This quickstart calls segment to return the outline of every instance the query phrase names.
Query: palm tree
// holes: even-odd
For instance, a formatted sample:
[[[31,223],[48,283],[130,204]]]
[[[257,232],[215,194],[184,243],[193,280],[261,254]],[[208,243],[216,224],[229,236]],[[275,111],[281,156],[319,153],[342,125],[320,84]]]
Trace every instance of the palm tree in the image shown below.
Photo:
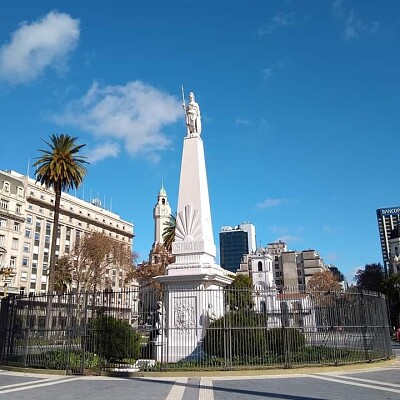
[[[75,143],[77,138],[64,134],[51,134],[49,142],[44,141],[50,148],[47,150],[38,149],[42,154],[33,165],[36,169],[35,173],[36,181],[49,188],[53,189],[55,193],[53,228],[51,243],[50,258],[48,291],[51,295],[54,291],[56,252],[56,245],[59,221],[61,193],[70,189],[76,188],[81,184],[86,173],[86,169],[85,164],[87,164],[86,157],[78,155],[79,151],[86,145],[84,144],[78,145]]]
[[[170,252],[172,251],[172,244],[175,238],[176,222],[176,216],[172,214],[171,213],[169,221],[165,222],[164,225],[165,227],[162,234],[163,242],[165,248]]]

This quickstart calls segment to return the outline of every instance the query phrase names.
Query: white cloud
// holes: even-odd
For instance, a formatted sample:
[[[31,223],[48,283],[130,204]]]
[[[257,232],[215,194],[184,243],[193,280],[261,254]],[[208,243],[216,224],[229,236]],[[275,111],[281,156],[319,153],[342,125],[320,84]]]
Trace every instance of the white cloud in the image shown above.
[[[366,22],[356,16],[354,10],[347,11],[344,7],[342,0],[335,0],[332,4],[332,14],[338,21],[342,21],[344,23],[343,32],[343,38],[347,41],[358,37],[362,34],[365,33],[376,34],[380,28],[380,23],[377,21]]]
[[[239,117],[235,119],[235,124],[238,125],[244,125],[248,126],[253,124],[248,120],[241,118],[240,119]]]
[[[331,4],[332,12],[333,16],[338,17],[342,17],[343,13],[343,1],[341,0],[336,0]]]
[[[323,225],[322,229],[324,233],[325,232],[328,233],[332,233],[340,231],[340,228],[329,225]]]
[[[298,242],[303,240],[302,238],[298,236],[287,235],[283,235],[279,237],[278,236],[277,241],[280,240],[288,244],[290,242]]]
[[[347,17],[345,23],[344,32],[343,32],[345,40],[349,40],[358,37],[361,30],[365,29],[363,22],[359,19],[354,16],[354,14],[353,10],[352,10]]]
[[[268,80],[272,78],[275,74],[277,70],[282,68],[283,67],[287,64],[287,61],[285,60],[278,60],[262,70],[263,81],[264,80]]]
[[[269,80],[273,76],[272,67],[268,67],[262,70],[263,79],[265,80]]]
[[[32,81],[42,74],[45,69],[50,67],[59,70],[65,69],[67,56],[76,46],[78,42],[80,34],[79,25],[79,20],[71,18],[68,14],[52,11],[38,21],[33,22],[29,24],[25,22],[15,31],[11,35],[11,39],[9,43],[3,44],[0,50],[0,79],[14,83],[26,83]]]
[[[281,205],[283,204],[287,204],[287,200],[285,199],[274,199],[268,198],[256,204],[257,208],[268,208]]]
[[[135,154],[139,152],[146,153],[150,158],[157,159],[155,152],[166,149],[171,142],[162,130],[168,125],[176,122],[183,113],[179,100],[172,96],[140,81],[133,81],[123,85],[101,87],[98,83],[94,82],[85,95],[81,98],[70,102],[62,113],[54,117],[55,121],[61,125],[71,125],[93,134],[98,138],[110,140],[114,143],[121,143],[129,154]],[[114,155],[115,151],[108,154]]]
[[[109,157],[117,157],[120,151],[120,147],[118,143],[106,142],[90,150],[86,155],[87,156],[90,163],[94,163],[102,160]]]
[[[272,17],[267,25],[262,27],[257,30],[258,35],[261,36],[266,35],[264,34],[270,33],[279,28],[289,27],[290,26],[294,24],[295,20],[295,14],[293,13],[288,13],[278,12],[277,14]]]

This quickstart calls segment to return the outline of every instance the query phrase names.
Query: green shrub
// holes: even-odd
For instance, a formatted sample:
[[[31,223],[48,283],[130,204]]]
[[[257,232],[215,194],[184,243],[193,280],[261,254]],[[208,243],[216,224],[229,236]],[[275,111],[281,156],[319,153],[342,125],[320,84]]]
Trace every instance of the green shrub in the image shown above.
[[[33,354],[29,356],[29,366],[49,369],[62,370],[71,369],[73,370],[82,368],[82,351],[75,350],[71,351],[63,350],[55,350],[53,351],[49,351],[42,353]],[[100,367],[103,361],[100,356],[86,351],[85,356],[85,362],[83,366],[84,369],[92,369]]]
[[[209,356],[220,357],[229,356],[241,359],[249,356],[253,357],[264,353],[266,349],[265,331],[266,321],[264,316],[251,311],[233,311],[228,313],[224,316],[212,322],[208,328],[204,340],[204,350]]]
[[[131,358],[135,359],[139,358],[141,346],[141,337],[139,333],[129,325],[127,321],[108,316],[100,316],[90,321],[88,329],[88,335],[86,343],[86,349],[99,355],[109,361],[124,360],[122,359]]]
[[[292,352],[297,352],[305,346],[305,337],[303,333],[299,330],[295,328],[275,328],[269,329],[266,333],[266,339],[267,343],[268,351],[272,352],[276,354],[283,354],[288,351]]]

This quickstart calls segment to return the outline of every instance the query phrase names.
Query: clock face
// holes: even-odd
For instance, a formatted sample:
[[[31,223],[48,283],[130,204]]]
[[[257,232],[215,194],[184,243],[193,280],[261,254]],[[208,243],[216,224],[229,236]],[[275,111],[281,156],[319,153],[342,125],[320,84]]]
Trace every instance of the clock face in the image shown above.
[[[161,208],[161,213],[166,213],[167,211],[168,210],[164,207]]]

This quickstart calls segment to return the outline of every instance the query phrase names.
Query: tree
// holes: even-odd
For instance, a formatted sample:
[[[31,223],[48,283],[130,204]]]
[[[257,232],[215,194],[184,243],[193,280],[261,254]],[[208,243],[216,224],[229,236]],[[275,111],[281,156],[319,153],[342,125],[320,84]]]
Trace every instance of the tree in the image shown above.
[[[62,134],[52,134],[50,137],[50,142],[44,141],[50,147],[47,150],[39,149],[42,154],[33,165],[36,169],[35,171],[36,181],[54,190],[55,194],[53,225],[50,254],[48,292],[52,294],[54,290],[56,255],[56,245],[59,221],[61,193],[70,189],[77,188],[81,184],[86,173],[86,169],[85,164],[87,164],[86,158],[77,154],[86,144],[76,145],[77,138]]]
[[[388,299],[391,323],[398,328],[400,325],[400,321],[399,317],[400,311],[400,272],[395,274],[391,274],[389,277],[385,278],[383,285]]]
[[[356,274],[355,279],[356,277],[356,287],[359,289],[378,292],[384,292],[384,285],[383,285],[385,277],[385,272],[383,266],[379,263],[377,264],[367,264],[364,270],[359,269]]]
[[[68,256],[64,256],[58,259],[55,267],[55,271],[54,288],[57,292],[61,292],[63,293],[67,291],[71,287],[73,274],[73,264]]]
[[[310,279],[308,283],[308,289],[318,292],[334,291],[339,290],[341,286],[334,274],[328,270],[315,273]]]
[[[253,288],[252,279],[247,275],[241,274],[237,274],[234,278],[233,282],[226,289],[226,302],[229,306],[230,310],[240,310],[251,309],[253,306],[253,297],[252,299]]]
[[[133,265],[134,255],[132,254],[128,245],[120,242],[100,232],[91,232],[76,242],[73,250],[69,257],[74,266],[73,280],[77,287],[78,291],[82,290],[91,290],[96,291],[99,287],[104,288],[110,287],[112,283],[110,276],[107,272],[113,269],[123,273],[123,282],[128,282],[127,278],[133,269]]]
[[[161,288],[159,283],[154,280],[155,276],[164,275],[166,271],[166,267],[170,264],[173,263],[175,258],[166,247],[165,245],[157,244],[156,245],[152,252],[152,259],[148,262],[142,262],[138,267],[133,273],[133,277],[143,286],[147,286],[157,290]]]
[[[176,216],[172,214],[171,213],[169,221],[165,222],[164,225],[165,227],[162,234],[163,239],[164,243],[164,247],[170,252],[172,251],[172,244],[175,238],[176,222]]]
[[[157,321],[159,314],[158,303],[163,300],[161,284],[154,279],[157,276],[164,275],[166,271],[167,266],[173,262],[175,258],[166,248],[164,245],[156,244],[152,252],[150,261],[141,263],[133,273],[133,277],[139,282],[143,289],[140,291],[139,306],[139,321],[141,325],[151,325],[152,330],[150,336],[151,340],[156,335],[158,330],[156,329]]]

